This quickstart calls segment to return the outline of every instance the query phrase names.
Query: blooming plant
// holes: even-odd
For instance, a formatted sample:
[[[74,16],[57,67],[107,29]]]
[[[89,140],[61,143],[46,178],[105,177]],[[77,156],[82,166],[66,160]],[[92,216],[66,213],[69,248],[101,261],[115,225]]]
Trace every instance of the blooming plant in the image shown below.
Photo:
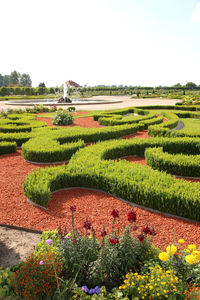
[[[166,270],[158,265],[154,266],[155,267],[150,267],[149,271],[145,274],[141,274],[135,273],[130,272],[126,274],[124,282],[119,288],[123,291],[124,295],[128,296],[130,300],[134,297],[139,297],[139,299],[161,299],[168,298],[172,296],[176,297],[172,299],[177,299],[178,295],[182,295],[185,288],[184,283],[174,274],[173,270]]]
[[[73,124],[74,118],[72,114],[71,114],[67,111],[63,110],[59,110],[56,115],[53,121],[53,124],[56,125],[68,125]]]
[[[56,276],[61,275],[62,267],[57,256],[50,252],[43,255],[38,254],[37,256],[32,254],[24,263],[14,274],[12,279],[13,285],[14,291],[15,289],[17,295],[23,298],[28,299],[41,299],[45,296],[52,296],[57,288],[57,280]]]
[[[163,252],[159,253],[159,258],[162,263],[163,266],[167,266],[173,269],[175,273],[178,276],[182,276],[183,279],[188,282],[200,283],[200,268],[199,264],[200,260],[200,251],[197,250],[195,244],[191,244],[187,246],[189,247],[184,249],[183,245],[184,243],[184,239],[179,239],[177,244],[171,244],[166,248],[166,252]]]

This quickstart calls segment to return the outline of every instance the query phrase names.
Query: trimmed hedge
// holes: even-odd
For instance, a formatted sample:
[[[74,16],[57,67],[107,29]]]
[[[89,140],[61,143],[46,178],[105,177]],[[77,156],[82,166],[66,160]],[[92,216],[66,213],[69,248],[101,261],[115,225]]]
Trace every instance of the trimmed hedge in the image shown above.
[[[17,150],[17,146],[15,142],[0,142],[0,155],[4,154],[15,153]]]
[[[148,148],[145,152],[145,157],[147,164],[153,168],[161,171],[165,171],[168,173],[181,176],[196,177],[200,177],[200,155],[190,155],[190,156],[182,154],[177,154],[175,155],[164,152],[163,153],[163,148]]]
[[[19,148],[20,146],[21,148],[21,145],[29,140],[33,135],[33,133],[31,132],[22,132],[18,133],[0,133],[0,142],[6,141],[7,142],[15,142]]]
[[[97,144],[80,150],[74,154],[67,166],[53,167],[43,169],[35,171],[27,176],[23,186],[24,192],[27,197],[36,203],[43,206],[47,206],[52,192],[59,189],[71,187],[84,187],[100,189],[127,200],[147,207],[156,209],[165,212],[200,221],[200,183],[194,184],[181,180],[177,180],[166,174],[162,173],[147,166],[143,166],[138,164],[130,164],[129,162],[122,160],[118,162],[109,159],[127,155],[144,153],[145,149],[150,146],[163,146],[170,150],[177,144],[180,148],[188,150],[194,146],[193,152],[197,152],[198,144],[194,139],[173,139],[177,141],[166,138],[160,139],[138,139],[132,140],[118,140],[103,142]]]
[[[120,126],[100,128],[91,128],[89,129],[72,127],[70,128],[53,128],[37,129],[32,132],[33,138],[26,143],[22,145],[22,154],[25,159],[36,162],[49,162],[64,161],[69,159],[73,153],[75,153],[80,147],[84,147],[84,142],[97,142],[103,140],[111,139],[123,136],[134,133],[144,128],[144,125],[122,125]],[[78,143],[70,144],[66,143],[71,143],[79,141]]]
[[[170,136],[171,134],[171,129],[177,126],[179,118],[173,113],[166,112],[162,112],[162,113],[168,120],[168,121],[159,125],[149,126],[148,129],[148,134],[151,136]]]
[[[29,132],[33,129],[31,128],[44,127],[46,126],[46,123],[41,121],[37,121],[35,118],[35,115],[29,114],[31,115],[25,114],[10,114],[12,115],[8,115],[7,118],[3,119],[0,119],[0,132],[4,133],[22,132]]]
[[[65,161],[69,160],[74,153],[79,149],[84,147],[85,145],[84,141],[81,140],[73,143],[60,145],[60,143],[55,140],[50,139],[46,138],[44,139],[31,139],[26,143],[22,145],[22,154],[25,160],[36,162],[42,162],[46,163],[53,162]]]

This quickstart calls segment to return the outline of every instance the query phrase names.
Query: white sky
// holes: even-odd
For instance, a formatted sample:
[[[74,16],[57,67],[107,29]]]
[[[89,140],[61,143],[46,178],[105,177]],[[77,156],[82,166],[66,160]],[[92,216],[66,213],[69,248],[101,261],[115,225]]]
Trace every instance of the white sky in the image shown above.
[[[160,85],[171,85],[179,82],[183,85],[190,80],[200,85],[200,52],[196,50],[200,47],[199,38],[195,45],[189,32],[187,32],[191,48],[186,43],[183,47],[185,41],[179,39],[178,33],[171,36],[166,27],[161,31],[158,20],[154,23],[155,16],[149,14],[148,23],[143,14],[134,17],[128,12],[138,13],[145,7],[139,7],[139,2],[145,4],[146,0],[115,0],[63,0],[0,0],[0,21],[1,35],[0,58],[0,73],[4,75],[16,70],[21,73],[29,73],[33,82],[33,86],[37,86],[39,82],[44,82],[48,86],[60,86],[64,81],[73,80],[82,85],[106,84],[143,85],[153,86]],[[189,17],[190,26],[199,26],[200,18],[200,3],[198,3]],[[148,16],[148,9],[145,14]]]

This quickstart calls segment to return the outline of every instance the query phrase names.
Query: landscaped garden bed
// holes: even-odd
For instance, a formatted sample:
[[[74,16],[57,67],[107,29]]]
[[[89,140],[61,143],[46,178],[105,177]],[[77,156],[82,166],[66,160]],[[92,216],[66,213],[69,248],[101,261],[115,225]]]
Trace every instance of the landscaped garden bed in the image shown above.
[[[9,273],[8,280],[4,278],[5,272],[0,274],[0,287],[4,286],[1,297],[10,294],[11,300],[17,293],[20,298],[41,299],[47,295],[53,299],[109,299],[151,299],[163,299],[172,296],[182,299],[187,298],[187,289],[195,283],[199,286],[200,270],[198,263],[199,255],[191,244],[200,245],[199,203],[200,184],[175,179],[168,175],[145,166],[145,149],[161,147],[175,157],[179,153],[185,153],[188,157],[198,155],[199,151],[199,140],[195,138],[161,138],[148,136],[145,126],[141,123],[102,127],[91,117],[75,118],[74,125],[64,128],[42,128],[20,133],[0,133],[1,142],[9,141],[22,146],[22,150],[12,149],[15,153],[3,155],[0,160],[1,184],[0,202],[1,206],[0,215],[1,223],[25,227],[43,231],[52,230],[60,228],[59,234],[54,232],[43,234],[42,242],[31,257],[21,266],[13,268],[14,274]],[[92,142],[97,144],[75,151],[66,160],[71,159],[65,165],[49,167],[27,163],[22,156],[22,151],[35,151],[32,161],[37,161],[35,156],[44,157],[44,146],[46,151],[45,162],[54,163],[60,155],[54,156],[48,153],[53,147],[51,143],[55,140],[60,152],[61,146],[82,140],[81,144]],[[165,114],[165,126],[171,133],[171,127],[176,125],[175,117]],[[194,220],[186,220],[135,206],[137,204]],[[163,283],[157,287],[148,280],[152,277],[156,279],[163,278]],[[47,207],[47,210],[28,204],[27,197],[36,203]],[[125,110],[116,111],[112,114],[124,116]],[[122,234],[124,226],[131,226],[126,233]],[[82,125],[89,128],[95,124],[95,129],[77,128]],[[175,244],[172,249],[164,250],[171,243]],[[42,277],[44,286],[43,290],[39,287]],[[177,243],[179,239],[184,239],[184,248],[181,243]],[[47,124],[50,122],[44,117],[41,121]],[[135,255],[131,255],[130,249],[135,249]],[[151,243],[162,250],[152,248]],[[30,282],[25,282],[25,273]],[[174,281],[174,286],[170,285],[170,280]],[[124,203],[120,198],[130,201]],[[126,155],[129,162],[123,160]],[[159,256],[159,250],[165,253]],[[80,259],[79,267],[75,266]],[[10,290],[6,293],[6,285]],[[135,213],[137,218],[132,221]],[[84,276],[83,268],[87,271]],[[51,277],[46,275],[50,271]],[[105,231],[106,237],[101,233]],[[57,192],[52,192],[65,188]],[[110,141],[98,142],[104,140]]]

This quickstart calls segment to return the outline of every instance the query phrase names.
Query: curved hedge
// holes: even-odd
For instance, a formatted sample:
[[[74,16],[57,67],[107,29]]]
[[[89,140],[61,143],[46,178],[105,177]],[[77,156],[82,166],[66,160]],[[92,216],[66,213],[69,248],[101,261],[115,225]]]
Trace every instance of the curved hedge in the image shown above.
[[[37,129],[32,132],[32,137],[29,141],[22,145],[22,154],[25,159],[30,161],[37,162],[55,162],[68,160],[79,148],[84,147],[84,142],[97,142],[100,140],[104,140],[116,138],[126,135],[134,133],[144,128],[144,125],[136,125],[124,125],[112,127],[98,128],[91,128],[89,129],[73,127],[67,128],[54,128]]]
[[[69,160],[74,153],[79,149],[84,147],[85,145],[84,141],[80,140],[76,142],[72,143],[63,144],[61,145],[58,141],[54,140],[51,138],[45,137],[45,139],[41,138],[37,138],[31,139],[26,143],[22,145],[22,154],[25,160],[27,160],[33,162],[42,162],[46,163],[53,162],[65,161]]]
[[[181,176],[194,177],[200,177],[200,155],[190,155],[190,156],[182,154],[175,154],[177,155],[167,153],[163,151],[163,148],[148,148],[145,152],[145,157],[146,163],[154,169],[160,170],[161,171],[165,171],[168,173]]]
[[[3,119],[0,119],[0,132],[5,133],[29,132],[34,128],[41,127],[45,127],[46,125],[46,123],[41,121],[37,121],[35,118],[35,115],[19,114],[15,115],[8,115],[7,118]]]
[[[173,113],[166,112],[162,112],[162,113],[168,120],[168,121],[159,125],[149,126],[148,129],[148,134],[151,136],[170,136],[171,134],[171,129],[177,126],[179,118]]]
[[[15,153],[17,149],[17,146],[15,142],[0,142],[0,155],[4,154]]]
[[[84,187],[100,189],[127,200],[147,207],[157,209],[161,211],[200,221],[200,183],[194,184],[181,180],[177,180],[166,174],[153,169],[147,166],[143,166],[138,164],[130,164],[129,162],[122,160],[118,162],[111,159],[126,155],[144,153],[145,149],[149,147],[162,146],[170,151],[177,145],[181,149],[194,153],[198,151],[198,142],[193,139],[167,139],[169,138],[141,139],[137,138],[132,140],[118,140],[103,142],[97,144],[80,150],[73,155],[67,166],[53,167],[38,170],[28,175],[23,185],[24,193],[29,199],[42,206],[47,206],[52,192],[62,188],[75,187]]]

